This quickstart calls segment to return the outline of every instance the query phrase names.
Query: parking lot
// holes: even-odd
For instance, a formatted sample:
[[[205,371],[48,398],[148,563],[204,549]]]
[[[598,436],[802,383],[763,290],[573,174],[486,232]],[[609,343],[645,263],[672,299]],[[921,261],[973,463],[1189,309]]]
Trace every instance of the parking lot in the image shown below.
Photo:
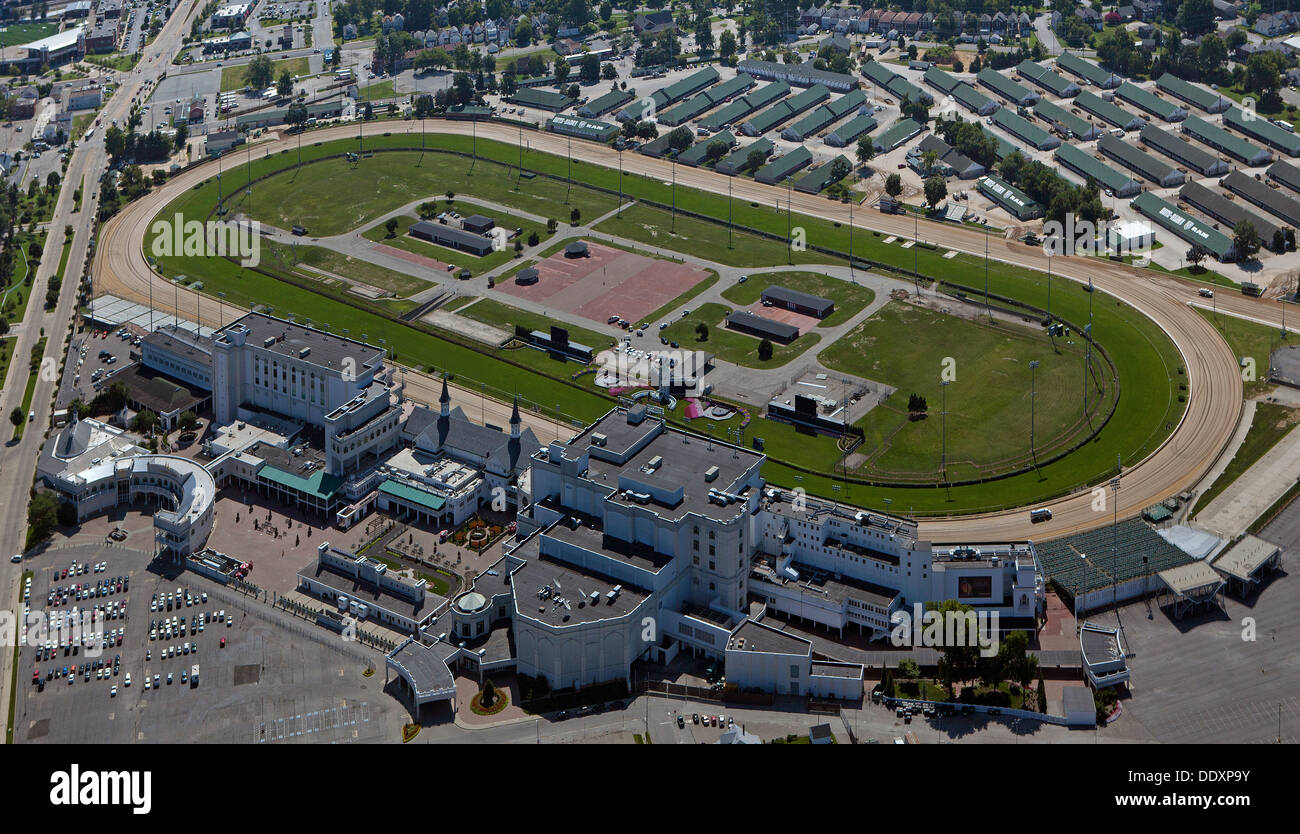
[[[121,335],[121,329],[87,331],[73,338],[57,401],[59,409],[65,407],[76,398],[88,403],[110,383],[112,373],[131,364],[131,351],[139,349],[135,342],[144,334],[137,329],[128,327],[125,335]]]
[[[38,648],[23,647],[14,733],[18,741],[53,743],[351,741],[394,739],[407,715],[399,702],[383,691],[382,657],[302,621],[192,573],[178,573],[173,566],[154,560],[149,552],[119,546],[72,545],[30,558],[32,608],[66,612],[104,604],[115,615],[92,628],[111,636],[111,648],[64,654],[38,662]],[[76,583],[96,584],[111,577],[114,591],[102,597],[77,600]],[[103,565],[103,572],[62,576],[73,563]],[[46,604],[51,588],[73,587],[66,603]],[[61,668],[91,663],[90,674],[65,679]],[[166,627],[151,622],[176,619],[169,636]],[[370,679],[361,675],[368,664],[379,673]],[[190,673],[195,663],[201,667],[197,686]],[[167,593],[173,594],[172,611],[165,610]],[[157,609],[154,594],[163,595],[162,611]],[[116,628],[123,635],[120,647],[112,633]],[[236,687],[252,687],[232,695]]]

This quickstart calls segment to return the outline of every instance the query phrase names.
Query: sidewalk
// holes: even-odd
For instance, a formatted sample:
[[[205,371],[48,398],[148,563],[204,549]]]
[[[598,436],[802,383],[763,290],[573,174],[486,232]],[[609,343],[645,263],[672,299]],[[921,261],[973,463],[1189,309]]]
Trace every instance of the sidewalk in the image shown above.
[[[1223,537],[1230,538],[1240,534],[1292,486],[1300,473],[1300,429],[1294,429],[1240,476],[1195,517],[1196,525]]]

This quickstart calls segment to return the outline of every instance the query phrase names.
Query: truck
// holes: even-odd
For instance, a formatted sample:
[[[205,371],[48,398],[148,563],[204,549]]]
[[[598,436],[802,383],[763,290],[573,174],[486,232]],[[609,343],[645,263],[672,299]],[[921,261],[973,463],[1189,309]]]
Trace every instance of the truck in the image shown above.
[[[193,664],[191,668],[190,681],[191,688],[197,688],[199,681],[199,664]]]

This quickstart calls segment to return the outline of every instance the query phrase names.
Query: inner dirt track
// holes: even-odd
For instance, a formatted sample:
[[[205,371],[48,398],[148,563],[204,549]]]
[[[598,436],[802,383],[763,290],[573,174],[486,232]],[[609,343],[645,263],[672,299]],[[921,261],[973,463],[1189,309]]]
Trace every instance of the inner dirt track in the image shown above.
[[[1223,452],[1235,429],[1242,407],[1242,380],[1232,351],[1213,326],[1190,305],[1195,295],[1189,284],[1172,277],[1100,259],[1053,257],[1052,276],[1087,283],[1141,311],[1170,337],[1183,358],[1188,384],[1186,411],[1164,443],[1121,475],[1119,518],[1134,517],[1144,508],[1192,487]],[[94,265],[97,290],[146,303],[153,281],[155,307],[213,326],[232,319],[244,310],[184,288],[176,312],[168,305],[177,288],[151,270],[142,250],[150,222],[174,199],[216,172],[217,163],[211,160],[184,171],[126,207],[103,227]],[[1053,520],[1033,526],[1025,509],[921,520],[920,537],[939,542],[969,543],[1055,537],[1109,524],[1114,508],[1095,511],[1091,489],[1083,489],[1043,504],[1053,510]],[[848,224],[849,206],[697,168],[677,165],[676,178],[682,186],[726,194],[729,183],[735,198],[770,204],[789,199],[796,212]],[[958,251],[981,255],[987,246],[992,259],[1046,272],[1048,261],[1041,248],[989,237],[973,228],[921,221],[924,237]],[[619,153],[609,147],[546,133],[529,132],[529,149],[565,156],[571,146],[574,159],[617,169]],[[425,132],[469,136],[474,130],[486,139],[515,145],[519,129],[499,124],[434,120],[426,121]],[[854,226],[906,238],[913,236],[915,220],[860,207],[854,209]],[[1220,312],[1279,327],[1281,315],[1266,302],[1240,295],[1216,300]],[[671,162],[626,153],[623,170],[663,181],[672,175]],[[435,380],[411,370],[406,376],[412,397],[433,403],[437,395]],[[420,133],[420,123],[379,121],[362,125],[364,135]],[[356,124],[311,131],[311,142],[356,139]],[[252,152],[259,157],[296,147],[297,137],[280,136],[255,145]],[[540,439],[574,431],[531,416]],[[453,394],[464,403],[478,405],[478,393],[461,390]],[[493,411],[499,424],[509,404],[497,404]]]

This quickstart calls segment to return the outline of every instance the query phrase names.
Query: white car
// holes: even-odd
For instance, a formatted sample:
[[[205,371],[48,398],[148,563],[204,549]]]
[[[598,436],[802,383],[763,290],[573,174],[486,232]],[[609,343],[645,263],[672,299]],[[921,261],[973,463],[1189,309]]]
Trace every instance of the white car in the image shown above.
[[[131,676],[129,672],[125,674],[124,681],[124,686],[129,687],[131,684]]]
[[[1213,291],[1209,289],[1205,288],[1199,288],[1198,291],[1198,295],[1205,298],[1213,298]]]
[[[110,697],[116,697],[117,693],[117,686],[113,685],[110,690]]]
[[[20,563],[22,560],[22,553],[16,553],[11,556],[10,563]]]

